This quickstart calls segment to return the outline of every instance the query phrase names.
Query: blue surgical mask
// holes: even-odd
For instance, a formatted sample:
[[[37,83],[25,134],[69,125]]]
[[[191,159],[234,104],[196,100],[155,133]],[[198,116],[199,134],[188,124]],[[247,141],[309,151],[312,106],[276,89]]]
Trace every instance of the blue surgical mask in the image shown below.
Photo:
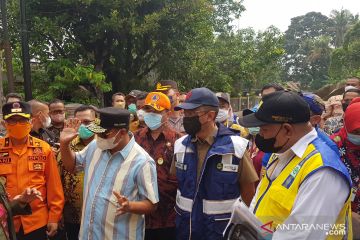
[[[360,135],[359,135],[348,133],[347,135],[347,139],[352,143],[355,145],[360,146]]]
[[[150,128],[148,129],[154,130],[158,129],[162,124],[162,116],[161,114],[153,113],[145,113],[144,116],[144,120],[145,124]]]
[[[79,136],[80,138],[85,140],[91,138],[94,134],[93,132],[88,129],[85,125],[81,124],[78,130]]]
[[[259,127],[252,127],[248,128],[250,134],[255,136],[256,135],[259,133],[260,129]]]

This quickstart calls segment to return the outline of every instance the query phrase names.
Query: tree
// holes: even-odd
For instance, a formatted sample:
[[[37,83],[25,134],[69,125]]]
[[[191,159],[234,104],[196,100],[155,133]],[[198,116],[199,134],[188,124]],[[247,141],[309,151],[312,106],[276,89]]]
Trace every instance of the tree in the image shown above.
[[[326,56],[320,57],[314,53],[319,52],[328,54],[330,44],[333,44],[335,36],[332,27],[334,25],[333,20],[317,12],[310,12],[304,15],[296,17],[291,19],[291,23],[288,29],[285,33],[285,43],[284,47],[286,51],[286,55],[284,59],[285,75],[285,80],[290,81],[301,82],[303,88],[314,87],[319,85],[329,77],[326,74],[329,62]],[[317,50],[314,50],[317,46],[321,48]],[[317,80],[319,83],[314,84]],[[326,37],[326,42],[323,38]],[[315,59],[314,56],[318,56]]]
[[[354,16],[349,10],[345,9],[341,9],[340,11],[338,10],[332,10],[330,16],[334,23],[333,29],[334,29],[336,35],[335,36],[335,47],[338,48],[342,46],[344,42],[344,38],[345,34],[353,24],[357,22],[359,16],[357,15]]]
[[[177,72],[187,69],[193,64],[191,55],[201,46],[198,55],[204,54],[203,47],[213,42],[213,31],[229,31],[229,22],[241,13],[244,9],[239,1],[198,0],[194,1],[180,0],[173,1],[161,0],[148,1],[102,0],[58,0],[54,1],[40,0],[28,1],[29,22],[32,57],[45,66],[55,59],[67,59],[76,64],[93,65],[96,71],[104,71],[107,81],[112,83],[114,90],[127,91],[134,88],[149,88],[153,83],[147,80],[149,74],[157,72],[159,76],[173,78],[178,76]]]
[[[228,33],[232,31],[233,29],[232,22],[234,19],[238,19],[243,11],[245,11],[245,7],[243,5],[243,0],[211,0],[212,5],[214,9],[212,16],[212,18],[214,29],[216,33]]]
[[[331,61],[329,71],[330,76],[333,82],[337,82],[338,81],[346,78],[350,76],[360,76],[360,21],[358,21],[346,34],[344,37],[344,42],[343,47],[337,49],[332,53],[331,57]]]

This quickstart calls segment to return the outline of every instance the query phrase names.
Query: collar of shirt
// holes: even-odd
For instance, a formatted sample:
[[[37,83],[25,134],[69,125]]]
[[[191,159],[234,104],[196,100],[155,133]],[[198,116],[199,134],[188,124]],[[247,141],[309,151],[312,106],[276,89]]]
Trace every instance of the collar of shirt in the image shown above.
[[[193,138],[192,141],[193,142],[199,143],[202,144],[206,143],[210,145],[212,145],[218,132],[218,128],[215,124],[215,127],[213,133],[209,136],[203,140],[198,138],[198,137]]]
[[[289,149],[283,153],[277,155],[279,159],[278,163],[274,165],[274,170],[269,172],[272,172],[270,178],[273,179],[277,177],[287,164],[294,156],[295,155],[299,157],[300,158],[302,158],[309,144],[318,136],[315,128],[314,127],[311,131],[301,138]]]
[[[299,157],[300,158],[302,158],[304,153],[305,153],[307,146],[317,137],[317,133],[315,128],[314,127],[311,131],[301,138],[289,149],[283,153],[279,154],[278,156],[280,161],[282,161],[288,159],[290,156],[295,155]]]
[[[135,139],[132,133],[130,132],[129,131],[130,140],[126,146],[121,150],[118,153],[124,158],[122,159],[126,159],[128,156],[131,150],[135,143]]]
[[[180,116],[175,118],[169,117],[168,116],[168,121],[169,121],[175,124],[182,120],[182,117]]]

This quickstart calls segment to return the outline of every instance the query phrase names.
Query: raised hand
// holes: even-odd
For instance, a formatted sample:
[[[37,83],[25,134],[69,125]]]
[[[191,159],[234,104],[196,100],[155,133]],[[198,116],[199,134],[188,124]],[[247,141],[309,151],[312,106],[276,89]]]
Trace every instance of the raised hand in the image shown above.
[[[79,119],[73,118],[69,118],[71,119],[66,120],[64,124],[64,128],[62,132],[60,134],[60,143],[65,144],[67,144],[71,142],[78,134],[78,129],[81,124],[81,122]]]

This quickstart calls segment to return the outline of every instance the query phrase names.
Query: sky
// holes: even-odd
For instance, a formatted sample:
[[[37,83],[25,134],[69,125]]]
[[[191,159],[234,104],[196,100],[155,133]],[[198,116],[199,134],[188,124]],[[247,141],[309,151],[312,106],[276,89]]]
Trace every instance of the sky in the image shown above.
[[[347,9],[353,14],[359,14],[360,10],[360,0],[244,0],[243,3],[246,9],[242,14],[239,20],[234,23],[237,28],[244,28],[251,27],[258,31],[259,30],[263,31],[272,24],[282,31],[286,31],[293,17],[300,16],[312,11],[321,12],[323,15],[330,16],[331,10],[336,9],[336,10]]]

